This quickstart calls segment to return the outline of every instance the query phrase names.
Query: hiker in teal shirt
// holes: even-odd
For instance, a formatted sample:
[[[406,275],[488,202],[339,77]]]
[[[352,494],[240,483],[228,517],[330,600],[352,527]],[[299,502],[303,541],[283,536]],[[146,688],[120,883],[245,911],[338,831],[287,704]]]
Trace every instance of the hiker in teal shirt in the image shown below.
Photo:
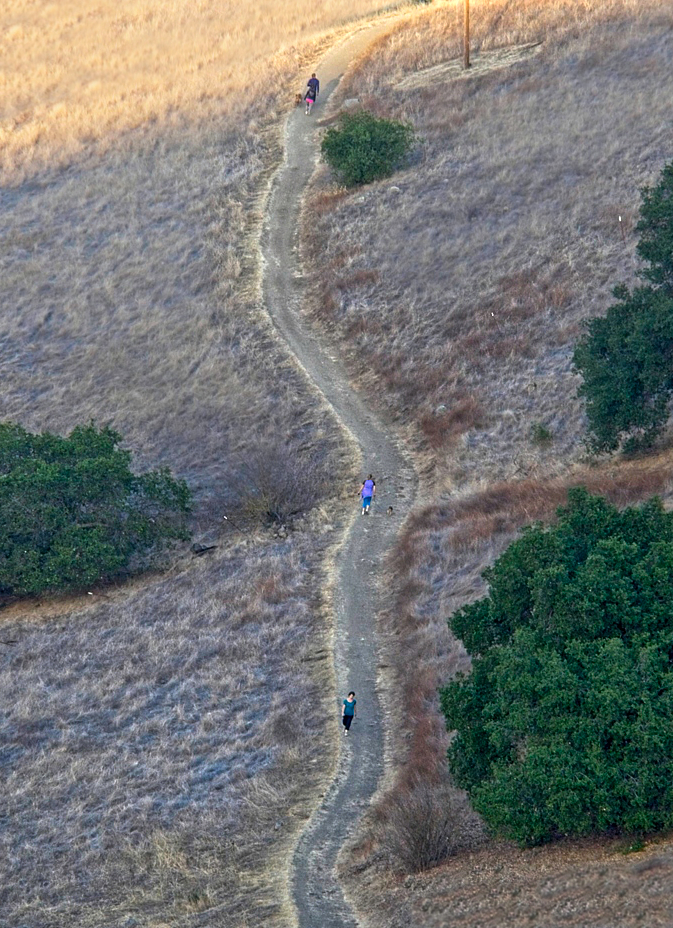
[[[356,714],[356,703],[355,694],[352,690],[343,701],[342,710],[342,720],[344,727],[344,735],[348,735],[352,721]]]

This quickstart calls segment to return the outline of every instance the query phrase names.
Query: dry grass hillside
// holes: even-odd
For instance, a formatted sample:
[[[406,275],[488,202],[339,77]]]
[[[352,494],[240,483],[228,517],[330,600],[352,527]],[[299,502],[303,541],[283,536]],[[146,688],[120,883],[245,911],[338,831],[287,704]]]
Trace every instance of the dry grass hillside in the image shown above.
[[[316,561],[325,551],[314,534],[301,533],[288,542],[245,543],[196,561],[193,566],[94,597],[91,605],[79,602],[47,615],[3,616],[0,631],[1,748],[3,800],[0,816],[0,925],[39,928],[59,926],[182,926],[209,924],[240,926],[285,924],[283,879],[288,845],[305,818],[306,798],[318,789],[320,777],[330,764],[322,690],[315,668],[323,667],[316,637],[320,604],[307,580],[318,575]],[[269,858],[281,848],[282,854],[268,873]]]
[[[386,713],[389,722],[388,745],[396,780],[375,806],[341,862],[344,878],[372,928],[402,928],[410,924],[431,928],[500,926],[589,928],[673,925],[668,889],[673,873],[673,841],[665,837],[629,853],[629,839],[569,841],[525,851],[512,844],[488,840],[463,796],[450,786],[446,761],[448,737],[438,704],[438,688],[456,673],[469,670],[469,656],[447,628],[447,616],[486,592],[481,573],[507,546],[525,523],[553,519],[556,507],[566,502],[568,486],[583,485],[621,505],[633,504],[653,494],[661,495],[669,506],[673,501],[673,455],[669,450],[641,461],[578,470],[570,479],[532,479],[492,484],[481,492],[427,505],[410,519],[388,567],[395,590],[388,609],[381,617]],[[432,819],[447,815],[451,824],[454,855],[429,873],[405,877],[399,858],[399,848],[408,846],[409,838],[429,828]]]
[[[338,516],[334,499],[321,498],[321,478],[341,469],[339,434],[259,311],[255,233],[265,183],[279,155],[277,116],[290,103],[298,68],[324,40],[321,30],[380,7],[378,2],[318,2],[309,10],[287,3],[83,2],[40,4],[11,0],[0,11],[0,269],[4,291],[0,308],[1,418],[18,420],[27,428],[63,432],[92,418],[122,432],[139,465],[168,465],[193,487],[195,538],[220,543],[200,560],[186,552],[172,570],[84,597],[19,604],[0,613],[0,769],[3,782],[0,867],[0,924],[16,926],[171,926],[210,923],[237,927],[285,924],[285,877],[292,841],[329,767],[328,746],[333,707],[326,697],[324,592],[330,583],[322,568]],[[225,526],[222,515],[235,515],[279,467],[288,487],[308,468],[318,506],[283,541],[244,518],[245,534]],[[298,700],[306,707],[300,719],[292,714]]]
[[[63,163],[93,143],[107,147],[113,138],[135,129],[145,133],[157,123],[183,127],[229,115],[250,120],[249,103],[260,115],[276,105],[275,93],[291,69],[304,60],[316,35],[385,7],[384,0],[318,0],[310,5],[273,0],[126,0],[122,2],[78,0],[38,3],[27,0],[6,0],[0,14],[0,172],[19,177],[40,167]]]
[[[250,291],[255,246],[246,238],[252,199],[275,151],[250,133],[234,135],[233,127],[221,122],[182,134],[170,129],[151,142],[111,151],[100,162],[70,168],[4,192],[0,260],[4,290],[0,329],[0,357],[4,372],[0,417],[20,421],[28,427],[65,431],[92,418],[115,425],[143,461],[166,463],[188,480],[196,492],[199,519],[215,520],[233,504],[232,487],[244,463],[282,435],[291,453],[322,425],[300,377],[278,347],[264,319],[256,312]]]
[[[661,0],[597,2],[482,2],[473,3],[474,71],[467,76],[436,66],[459,53],[459,18],[455,8],[426,9],[379,44],[349,75],[341,93],[382,114],[410,120],[421,139],[415,163],[391,179],[351,193],[333,189],[326,168],[307,206],[307,259],[318,271],[314,313],[349,352],[352,371],[365,390],[403,426],[442,486],[468,488],[483,480],[561,472],[581,454],[582,415],[570,362],[572,347],[583,319],[606,310],[614,283],[634,279],[634,223],[641,185],[655,180],[670,150],[671,61],[673,14]],[[498,48],[540,42],[539,50],[502,60]],[[539,448],[530,432],[538,422],[552,433],[553,443]]]
[[[379,621],[384,644],[382,668],[394,786],[383,795],[341,862],[353,900],[371,926],[575,926],[673,925],[668,895],[673,857],[667,837],[631,854],[625,841],[567,842],[529,852],[490,840],[446,778],[446,734],[438,706],[437,687],[470,662],[463,648],[448,632],[446,619],[455,609],[483,593],[481,573],[528,522],[552,518],[570,486],[583,484],[625,505],[658,493],[671,503],[671,450],[637,461],[589,460],[582,444],[585,425],[571,366],[572,347],[585,319],[606,311],[614,284],[633,281],[639,188],[654,181],[671,154],[670,114],[673,13],[661,0],[597,2],[473,2],[475,68],[467,77],[450,63],[460,50],[458,10],[423,8],[355,65],[339,92],[380,114],[410,120],[422,141],[415,162],[389,180],[352,192],[334,188],[326,168],[321,170],[305,208],[304,254],[314,270],[312,313],[325,332],[345,347],[354,380],[411,441],[424,474],[425,506],[409,522],[387,569],[391,584],[389,607]],[[425,830],[448,805],[453,819],[455,856],[428,874],[405,877],[399,855],[405,836]]]

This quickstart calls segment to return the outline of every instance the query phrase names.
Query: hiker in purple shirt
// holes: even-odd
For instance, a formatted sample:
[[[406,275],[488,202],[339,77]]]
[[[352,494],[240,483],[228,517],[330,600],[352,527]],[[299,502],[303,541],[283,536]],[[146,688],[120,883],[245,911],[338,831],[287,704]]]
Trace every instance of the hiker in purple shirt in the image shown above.
[[[369,474],[366,480],[364,481],[360,490],[360,495],[362,499],[362,515],[369,512],[373,497],[375,497],[376,489],[375,481],[372,474]]]
[[[307,83],[307,89],[314,91],[314,100],[319,94],[319,89],[320,85],[315,73],[313,73],[311,77]]]
[[[307,90],[304,99],[306,106],[306,114],[310,116],[311,109],[316,100],[319,93],[319,81],[314,72],[307,83]]]

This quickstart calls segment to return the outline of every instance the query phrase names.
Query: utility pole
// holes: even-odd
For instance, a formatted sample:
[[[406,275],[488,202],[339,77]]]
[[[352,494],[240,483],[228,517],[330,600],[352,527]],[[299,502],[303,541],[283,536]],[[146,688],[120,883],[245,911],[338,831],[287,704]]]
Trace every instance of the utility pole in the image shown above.
[[[463,66],[465,70],[470,69],[470,11],[469,4],[470,0],[464,0],[464,49]]]

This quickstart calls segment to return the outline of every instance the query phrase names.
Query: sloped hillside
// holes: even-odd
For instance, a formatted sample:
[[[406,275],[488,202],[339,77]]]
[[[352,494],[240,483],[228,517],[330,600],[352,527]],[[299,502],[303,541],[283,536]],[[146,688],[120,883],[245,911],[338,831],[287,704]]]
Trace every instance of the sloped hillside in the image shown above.
[[[642,186],[654,182],[671,154],[670,117],[673,16],[662,2],[508,3],[473,3],[474,68],[466,75],[459,69],[460,21],[457,9],[424,9],[356,64],[340,89],[340,102],[411,122],[420,139],[416,160],[392,178],[351,192],[336,188],[324,167],[306,205],[304,250],[314,272],[313,317],[346,350],[353,378],[376,407],[411,441],[424,476],[425,506],[410,522],[387,569],[392,591],[380,625],[385,651],[383,678],[397,784],[382,797],[342,861],[343,879],[371,925],[618,925],[671,923],[663,888],[673,867],[669,841],[631,848],[623,839],[563,843],[529,852],[491,841],[447,783],[445,730],[436,688],[469,664],[469,657],[447,630],[447,615],[483,592],[482,572],[528,522],[551,518],[571,485],[584,484],[624,505],[657,493],[670,502],[671,453],[665,449],[644,460],[589,459],[584,447],[585,422],[570,357],[583,320],[606,311],[614,284],[636,280],[635,224]],[[400,830],[420,835],[433,808],[447,798],[455,805],[456,856],[423,876],[399,876]]]
[[[0,415],[32,429],[64,433],[90,418],[119,430],[141,466],[167,465],[190,483],[196,501],[191,527],[205,554],[179,551],[170,571],[80,596],[16,603],[0,613],[0,687],[4,693],[0,766],[3,786],[0,922],[13,925],[146,926],[202,924],[204,916],[234,925],[284,924],[289,848],[330,765],[324,653],[324,561],[339,524],[324,482],[341,467],[338,431],[260,312],[256,232],[263,208],[259,198],[279,157],[278,118],[291,104],[301,63],[318,53],[327,30],[377,9],[377,2],[294,4],[160,2],[37,4],[13,0],[0,11],[0,266],[3,282],[0,329],[3,386]],[[275,536],[265,521],[263,500],[271,472],[285,486],[299,486],[295,467],[309,475],[312,513]],[[294,698],[308,709],[289,727],[288,712]]]
[[[436,65],[458,51],[459,21],[454,8],[427,11],[383,41],[347,78],[340,97],[412,123],[420,139],[416,162],[393,179],[349,194],[333,190],[327,175],[307,207],[307,254],[320,279],[314,313],[348,350],[354,375],[379,406],[387,409],[416,446],[439,488],[464,489],[482,481],[561,472],[580,457],[583,422],[570,356],[583,319],[606,310],[615,283],[634,279],[634,223],[641,185],[655,180],[669,151],[670,17],[660,3],[492,3],[474,4],[475,67],[468,75]],[[535,444],[536,424],[551,433],[552,443]]]

